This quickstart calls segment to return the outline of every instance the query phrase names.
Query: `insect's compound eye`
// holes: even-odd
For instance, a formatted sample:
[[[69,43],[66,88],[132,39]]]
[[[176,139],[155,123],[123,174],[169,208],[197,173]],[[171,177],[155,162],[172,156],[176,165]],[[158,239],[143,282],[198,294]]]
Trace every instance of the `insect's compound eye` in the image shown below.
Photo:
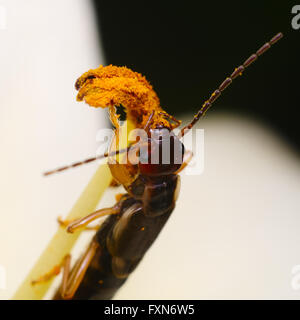
[[[148,139],[148,146],[141,148],[139,156],[139,165],[140,173],[144,175],[156,176],[172,174],[179,169],[183,161],[184,147],[180,140],[171,132],[169,131],[163,135],[160,129],[156,137],[155,135]]]

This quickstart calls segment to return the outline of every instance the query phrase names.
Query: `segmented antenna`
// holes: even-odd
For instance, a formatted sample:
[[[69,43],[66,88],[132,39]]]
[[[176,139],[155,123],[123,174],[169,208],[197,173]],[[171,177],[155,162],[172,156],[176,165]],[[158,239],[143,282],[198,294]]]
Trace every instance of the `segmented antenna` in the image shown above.
[[[138,143],[133,146],[131,145],[126,148],[119,150],[114,151],[110,153],[105,153],[102,155],[87,159],[83,161],[73,163],[73,164],[55,169],[50,171],[45,172],[43,175],[46,176],[63,171],[68,170],[66,169],[74,168],[78,166],[92,162],[96,160],[101,159],[123,153],[129,151],[131,147],[136,148],[140,147]],[[153,117],[155,112],[154,110],[153,110],[149,117],[145,126],[144,125],[144,130],[148,131],[149,128]]]
[[[68,169],[77,167],[84,164],[92,162],[99,159],[103,159],[103,158],[112,156],[129,151],[129,150],[131,147],[132,146],[127,147],[127,148],[114,151],[110,153],[105,153],[102,155],[101,155],[94,157],[78,162],[76,162],[67,166],[61,167],[58,168],[50,171],[45,172],[43,175],[46,176],[63,171],[67,170]]]
[[[278,33],[268,42],[267,42],[259,49],[246,60],[243,64],[236,68],[232,74],[224,80],[220,86],[212,93],[209,99],[205,101],[201,108],[190,123],[183,128],[181,130],[178,136],[180,138],[184,136],[197,122],[200,118],[204,116],[206,112],[221,94],[232,82],[236,78],[244,72],[246,68],[252,64],[256,59],[264,53],[274,44],[283,37],[283,33]]]

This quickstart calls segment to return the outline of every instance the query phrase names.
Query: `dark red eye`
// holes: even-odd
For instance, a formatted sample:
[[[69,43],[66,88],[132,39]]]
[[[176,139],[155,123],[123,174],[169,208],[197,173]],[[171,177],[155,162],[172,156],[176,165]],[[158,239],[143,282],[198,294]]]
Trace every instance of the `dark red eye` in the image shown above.
[[[148,139],[148,148],[141,149],[140,154],[139,168],[141,174],[151,176],[168,175],[173,173],[179,169],[183,161],[184,147],[180,140],[175,136],[172,132],[168,131],[167,134],[162,134],[161,130],[158,130],[161,132],[157,132],[157,136],[152,137]]]

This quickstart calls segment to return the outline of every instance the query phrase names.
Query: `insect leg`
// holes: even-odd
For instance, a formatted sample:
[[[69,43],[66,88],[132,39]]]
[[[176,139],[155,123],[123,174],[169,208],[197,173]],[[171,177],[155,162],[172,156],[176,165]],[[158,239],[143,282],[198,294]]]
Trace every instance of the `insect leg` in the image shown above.
[[[183,162],[181,166],[175,173],[176,174],[180,173],[182,170],[186,168],[186,167],[192,159],[193,155],[193,152],[189,150],[187,150],[184,154]]]
[[[72,221],[67,227],[67,232],[72,233],[76,230],[78,229],[86,226],[93,221],[97,219],[107,215],[118,214],[120,211],[120,203],[117,203],[114,207],[108,208],[104,208],[96,211],[82,218]]]
[[[70,255],[66,256],[61,264],[55,266],[48,272],[41,276],[37,279],[32,281],[32,285],[34,285],[45,282],[49,281],[60,273],[62,266],[64,270],[63,282],[62,287],[65,293],[68,289],[70,285],[74,278],[69,278],[73,275],[77,277],[76,273],[80,271],[85,264],[90,255],[87,250],[87,252],[83,257],[73,269],[71,275],[69,276]],[[87,216],[81,219],[75,220],[70,224],[68,225],[67,230],[68,232],[72,232],[76,229],[80,227],[84,227],[85,226],[92,221],[103,216],[111,214],[115,214],[119,212],[119,202],[114,207],[98,210]],[[93,241],[89,249],[92,250],[98,244]],[[66,225],[66,221],[59,220],[61,224]],[[90,227],[90,229],[97,229],[97,227]],[[87,258],[85,259],[85,255]],[[68,284],[68,288],[66,287]]]
[[[148,118],[148,119],[143,129],[144,129],[147,133],[149,129],[154,115],[155,111],[153,110],[149,117]]]
[[[115,108],[115,106],[111,106],[110,108],[109,106],[109,116],[112,123],[116,129],[120,128],[119,121],[119,117],[116,113]]]
[[[124,196],[126,196],[126,194],[124,193],[119,193],[115,195],[115,198],[117,202],[121,201]]]
[[[115,188],[120,186],[121,184],[114,179],[113,178],[109,186],[110,187]]]
[[[171,115],[166,113],[167,112],[161,112],[158,114],[162,115],[171,120],[176,123],[173,125],[172,126],[172,130],[178,127],[179,125],[180,127],[181,122],[182,121],[175,118],[175,117]]]
[[[48,272],[37,279],[36,280],[32,280],[31,283],[33,285],[40,284],[38,283],[43,283],[47,282],[59,274],[61,269],[61,265],[56,265]]]
[[[61,227],[67,228],[69,224],[70,224],[76,220],[71,221],[73,220],[63,220],[60,216],[59,218],[58,216],[57,221]],[[86,226],[85,229],[87,231],[94,230],[98,230],[99,228],[99,226]]]
[[[96,241],[92,241],[92,242],[84,254],[76,264],[70,273],[70,268],[71,256],[67,255],[64,260],[64,269],[62,283],[60,290],[60,293],[63,299],[72,299],[82,280],[85,274],[87,269],[93,258],[99,245]]]

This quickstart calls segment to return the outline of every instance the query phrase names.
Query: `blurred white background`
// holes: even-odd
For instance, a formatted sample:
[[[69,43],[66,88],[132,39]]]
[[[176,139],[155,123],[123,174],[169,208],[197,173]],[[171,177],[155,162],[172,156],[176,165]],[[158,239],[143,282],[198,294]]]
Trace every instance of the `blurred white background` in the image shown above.
[[[200,299],[223,298],[227,299],[300,298],[300,289],[292,288],[292,268],[300,263],[300,160],[269,128],[250,120],[227,115],[208,114],[201,124],[205,131],[205,170],[201,176],[182,176],[182,188],[177,207],[166,226],[139,266],[116,296],[117,299]],[[57,229],[56,218],[67,214],[95,170],[97,165],[90,165],[45,179],[40,174],[46,170],[94,155],[97,149],[96,140],[96,130],[107,125],[105,110],[96,110],[75,101],[74,81],[85,71],[105,63],[99,42],[91,2],[86,0],[43,1],[33,0],[1,0],[0,8],[5,8],[6,21],[0,30],[1,47],[0,56],[0,138],[1,152],[0,163],[0,207],[1,213],[0,236],[0,264],[6,271],[6,288],[0,287],[0,299],[9,299]],[[98,207],[112,205],[115,191],[109,190]],[[91,234],[85,234],[80,240],[75,256],[83,249]]]
[[[98,39],[93,12],[90,1],[82,0],[47,1],[31,0],[24,1],[9,0],[0,2],[0,6],[6,9],[6,26],[0,32],[1,45],[0,58],[0,134],[1,154],[0,177],[1,213],[0,236],[0,264],[7,269],[7,290],[0,290],[0,297],[9,299],[57,228],[56,217],[60,215],[66,215],[94,172],[95,167],[87,167],[48,179],[42,178],[42,171],[95,155],[96,149],[96,131],[106,123],[106,111],[89,108],[86,104],[76,102],[75,81],[82,73],[104,62]]]

